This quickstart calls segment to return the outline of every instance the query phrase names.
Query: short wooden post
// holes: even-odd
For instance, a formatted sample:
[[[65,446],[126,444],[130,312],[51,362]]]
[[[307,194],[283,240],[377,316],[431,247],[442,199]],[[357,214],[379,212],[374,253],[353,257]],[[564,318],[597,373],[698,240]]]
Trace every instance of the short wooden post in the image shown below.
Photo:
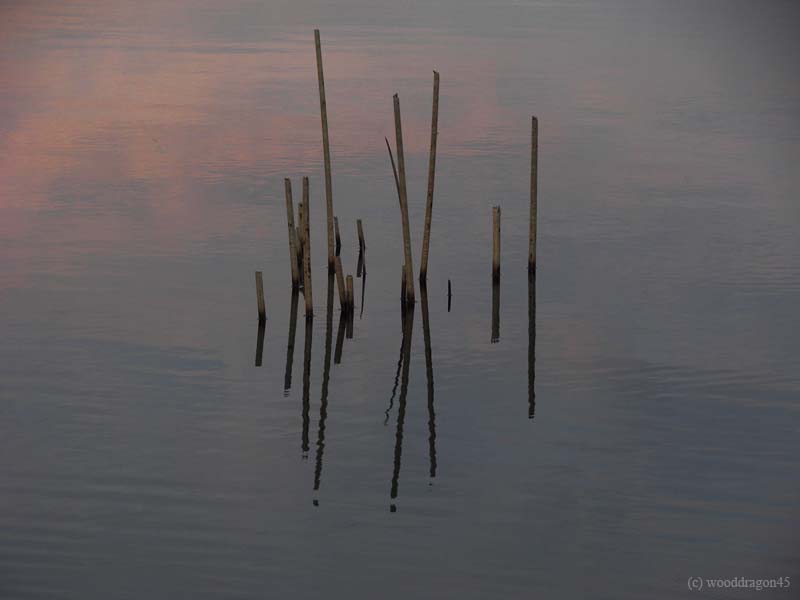
[[[266,321],[265,299],[264,295],[262,273],[261,271],[256,271],[255,274],[256,289],[257,295],[258,315],[259,323],[262,323]]]
[[[353,280],[353,276],[348,274],[346,278],[346,286],[347,304],[347,308],[348,312],[352,312],[354,308],[354,295]]]
[[[296,230],[294,223],[294,210],[292,198],[291,181],[289,178],[285,178],[285,196],[287,216],[290,261],[292,284],[292,288],[295,289],[299,286],[300,279],[298,265]]]
[[[536,267],[537,220],[538,184],[538,120],[536,116],[532,116],[531,133],[531,156],[530,179],[530,222],[529,245],[529,258],[528,267],[529,271],[534,271]]]
[[[335,241],[335,256],[340,256],[341,246],[341,241],[339,229],[338,217],[334,217]]]
[[[430,238],[435,173],[436,155],[436,150],[438,131],[439,80],[439,73],[434,70],[433,104],[432,109],[431,134],[429,160],[428,177],[426,211],[420,269],[420,284],[424,285],[426,281]]]
[[[344,278],[340,257],[336,256],[334,259],[334,265],[335,271],[340,302],[340,310],[347,311],[347,299]]]
[[[302,201],[298,203],[298,224],[296,230],[297,239],[298,243],[297,247],[297,255],[299,275],[301,284],[303,284],[304,274],[304,268],[305,228],[305,209]]]
[[[398,158],[398,183],[403,232],[406,278],[406,300],[409,304],[413,304],[415,300],[413,265],[408,208],[406,177],[405,169],[399,96],[395,94],[393,98],[396,135],[396,147]]]
[[[303,177],[303,202],[305,215],[304,222],[304,250],[303,254],[304,260],[304,288],[305,310],[306,318],[313,317],[313,312],[312,281],[311,276],[311,256],[310,223],[307,217],[309,202],[309,182],[308,177]]]
[[[334,230],[330,150],[326,101],[322,57],[320,36],[319,29],[314,29],[315,45],[321,117],[323,144],[323,150],[325,181],[327,221],[328,259],[329,273],[335,269],[334,256]]]
[[[498,205],[492,208],[493,222],[493,252],[492,271],[493,281],[498,281],[500,277],[501,244],[500,231],[501,210]]]
[[[362,219],[357,219],[357,229],[359,244],[359,248],[362,253],[365,249],[365,242],[362,223]]]

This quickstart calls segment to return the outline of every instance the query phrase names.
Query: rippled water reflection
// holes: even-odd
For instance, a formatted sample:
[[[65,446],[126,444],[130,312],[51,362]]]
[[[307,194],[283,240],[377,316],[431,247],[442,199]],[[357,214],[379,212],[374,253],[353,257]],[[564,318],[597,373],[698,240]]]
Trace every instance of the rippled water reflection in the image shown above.
[[[800,156],[795,5],[791,3],[609,1],[385,3],[130,2],[68,2],[10,2],[0,7],[0,305],[0,437],[3,441],[0,597],[439,597],[673,598],[688,594],[687,577],[798,577],[798,336],[800,261],[797,160]],[[382,137],[392,135],[392,93],[402,97],[414,256],[420,257],[433,68],[441,73],[439,146],[428,288],[410,314],[400,311],[401,236],[396,197]],[[324,200],[313,28],[322,29],[333,160],[334,205],[342,229],[344,271],[355,276],[356,312],[344,318],[325,270]],[[303,299],[289,289],[283,178],[311,178],[315,318],[305,320]],[[529,118],[535,112],[540,122],[540,269],[534,282],[526,277]],[[491,210],[503,206],[502,280],[495,290],[491,281]],[[264,272],[268,321],[258,328],[252,271]],[[367,247],[360,270],[355,219],[363,219]]]

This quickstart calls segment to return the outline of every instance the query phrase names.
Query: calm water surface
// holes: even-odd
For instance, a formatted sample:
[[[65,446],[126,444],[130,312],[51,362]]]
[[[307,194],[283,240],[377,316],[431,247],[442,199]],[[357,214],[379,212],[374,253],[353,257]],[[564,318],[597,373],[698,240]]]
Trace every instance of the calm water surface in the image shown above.
[[[800,449],[800,236],[800,134],[798,8],[794,2],[475,2],[190,2],[8,1],[0,3],[0,512],[0,598],[690,598],[687,577],[791,577],[800,588],[798,453]],[[383,138],[393,136],[392,93],[399,92],[403,110],[414,255],[420,257],[433,68],[441,73],[440,137],[428,293],[403,331],[398,296],[402,254],[399,213]],[[313,44],[313,27],[322,29],[333,160],[335,210],[342,228],[344,272],[356,274],[356,217],[364,221],[368,276],[356,279],[356,313],[350,339],[326,279],[321,139]],[[296,199],[302,175],[310,176],[315,319],[293,325],[282,178],[293,177]],[[526,278],[530,114],[540,117],[540,267],[534,291]],[[503,261],[498,342],[492,344],[491,205],[502,205]],[[268,314],[260,368],[253,272],[264,271]],[[760,597],[796,597],[793,589],[761,592]],[[729,591],[708,597],[751,597],[755,592]]]

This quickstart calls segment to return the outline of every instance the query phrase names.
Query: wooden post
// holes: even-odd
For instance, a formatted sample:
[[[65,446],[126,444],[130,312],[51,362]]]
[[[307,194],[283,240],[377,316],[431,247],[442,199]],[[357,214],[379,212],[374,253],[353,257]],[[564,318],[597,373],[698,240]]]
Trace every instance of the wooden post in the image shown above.
[[[295,289],[299,286],[300,279],[298,265],[296,230],[294,223],[294,210],[292,198],[291,181],[289,178],[285,178],[285,199],[286,203],[289,245],[289,249],[292,284],[292,288]]]
[[[344,277],[340,257],[336,256],[334,262],[334,266],[340,303],[340,309],[346,312],[347,306],[347,298]]]
[[[262,323],[266,321],[265,299],[264,297],[262,273],[261,271],[255,271],[255,278],[257,295],[258,315],[259,323]]]
[[[316,57],[320,104],[323,144],[327,219],[328,259],[329,272],[335,271],[334,259],[334,233],[332,187],[330,151],[328,125],[322,58],[320,35],[319,30],[315,29],[314,33],[315,37]]]
[[[408,208],[406,177],[404,159],[401,119],[399,97],[396,93],[393,98],[396,135],[396,147],[398,158],[398,182],[403,233],[406,277],[406,302],[413,305],[415,299],[413,265]]]
[[[301,285],[304,285],[304,259],[305,237],[305,209],[302,201],[298,203],[298,224],[296,230],[298,244],[296,248],[297,252],[298,268]]]
[[[365,249],[365,242],[362,223],[362,219],[357,219],[357,229],[359,244],[359,248],[362,253]]]
[[[304,288],[305,310],[306,318],[313,317],[313,312],[312,282],[311,275],[311,254],[310,225],[308,217],[309,195],[309,182],[308,177],[303,177],[303,202],[305,215],[304,222]]]
[[[433,105],[432,110],[431,133],[429,160],[427,193],[426,212],[424,229],[420,271],[420,285],[424,285],[426,281],[430,238],[435,172],[436,156],[436,150],[438,131],[439,80],[439,73],[434,71]]]
[[[341,241],[339,229],[338,217],[334,217],[335,241],[335,256],[340,256],[341,245]]]
[[[501,244],[500,231],[501,210],[498,205],[492,208],[493,222],[493,252],[492,271],[493,281],[499,281],[500,277]]]
[[[353,280],[353,276],[348,274],[346,278],[346,284],[347,306],[347,311],[352,312],[354,308],[354,295]]]
[[[533,272],[536,268],[537,217],[538,187],[538,120],[536,116],[532,116],[531,133],[531,158],[530,181],[530,223],[529,246],[529,255],[528,270]]]

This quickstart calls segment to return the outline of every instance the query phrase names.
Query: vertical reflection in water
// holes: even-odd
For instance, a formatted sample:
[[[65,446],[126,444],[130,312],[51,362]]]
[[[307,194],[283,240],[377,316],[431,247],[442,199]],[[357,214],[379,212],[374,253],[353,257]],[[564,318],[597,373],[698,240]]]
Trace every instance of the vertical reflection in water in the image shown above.
[[[495,343],[499,342],[500,332],[500,285],[499,280],[493,281],[492,294],[492,322],[491,343]]]
[[[348,312],[346,320],[346,339],[353,339],[353,332],[354,320],[352,312],[346,311]]]
[[[402,356],[403,367],[402,371],[397,419],[396,440],[394,454],[394,465],[391,485],[390,498],[394,500],[397,496],[401,463],[403,434],[403,430],[409,379],[411,342],[413,330],[414,304],[407,303],[407,307],[404,312],[403,325]],[[396,512],[396,506],[393,501],[390,506],[390,512]]]
[[[364,264],[364,262],[363,249],[360,249],[359,252],[357,262],[357,270],[356,277],[359,278],[362,276],[362,271]]]
[[[340,364],[347,321],[346,311],[341,311],[339,317],[336,343],[333,362],[336,364]]]
[[[536,276],[535,272],[530,272],[528,280],[528,316],[529,320],[528,335],[528,398],[529,404],[528,413],[529,419],[533,419],[535,411],[535,353],[536,331]]]
[[[292,292],[290,313],[289,332],[288,336],[284,388],[284,395],[288,395],[288,393],[291,388],[293,360],[296,332],[297,314],[299,293],[295,287]]]
[[[360,318],[363,317],[364,305],[365,295],[366,273],[365,269],[362,275],[361,305],[360,312]]]
[[[313,315],[307,315],[305,321],[304,361],[303,374],[303,389],[302,404],[303,408],[302,415],[302,430],[301,447],[303,454],[306,459],[309,448],[309,409],[310,405],[309,398],[311,357],[311,352],[313,325]]]
[[[265,321],[259,321],[258,325],[257,334],[257,343],[255,359],[255,366],[258,367],[262,366],[262,362],[263,346],[265,334]]]
[[[401,339],[401,345],[395,378],[394,380],[394,384],[390,398],[389,406],[385,412],[385,417],[384,426],[388,425],[389,418],[389,414],[393,406],[394,401],[399,383],[401,370],[403,362],[404,339]]]
[[[429,322],[428,299],[426,286],[422,285],[420,288],[423,330],[424,338],[426,369],[427,388],[429,439],[429,473],[431,478],[435,478],[436,474],[436,431],[434,403],[434,383],[432,361],[432,355]]]
[[[325,348],[319,423],[315,466],[314,485],[314,491],[319,490],[322,468],[322,463],[324,450],[325,426],[327,414],[328,392],[330,373],[332,338],[333,302],[333,291],[334,277],[333,273],[329,273],[327,283],[326,316]],[[318,505],[316,499],[314,504]]]

